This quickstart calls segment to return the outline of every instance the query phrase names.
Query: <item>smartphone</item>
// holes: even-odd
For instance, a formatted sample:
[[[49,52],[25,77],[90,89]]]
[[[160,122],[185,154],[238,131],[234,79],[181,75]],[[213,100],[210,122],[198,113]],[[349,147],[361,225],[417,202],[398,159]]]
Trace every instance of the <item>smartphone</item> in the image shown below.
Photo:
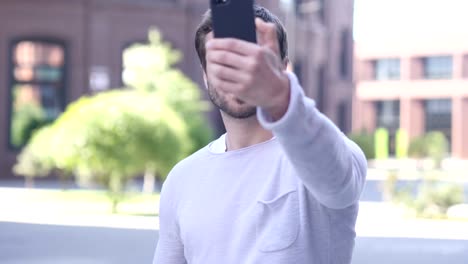
[[[254,43],[257,43],[256,35],[256,31],[254,11],[253,5],[255,0],[210,0],[211,12],[212,12],[213,28],[215,38],[235,38]]]

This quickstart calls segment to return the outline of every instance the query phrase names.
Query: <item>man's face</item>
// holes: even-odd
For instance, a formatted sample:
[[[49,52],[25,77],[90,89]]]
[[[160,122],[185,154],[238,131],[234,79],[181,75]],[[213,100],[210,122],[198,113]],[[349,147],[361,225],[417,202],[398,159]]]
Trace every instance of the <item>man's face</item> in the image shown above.
[[[225,92],[210,84],[210,81],[205,72],[205,77],[208,93],[211,100],[215,106],[229,116],[238,119],[244,119],[249,118],[256,115],[256,107],[251,105],[247,104],[232,94]],[[207,41],[213,38],[213,34],[211,31],[206,37],[206,41]]]

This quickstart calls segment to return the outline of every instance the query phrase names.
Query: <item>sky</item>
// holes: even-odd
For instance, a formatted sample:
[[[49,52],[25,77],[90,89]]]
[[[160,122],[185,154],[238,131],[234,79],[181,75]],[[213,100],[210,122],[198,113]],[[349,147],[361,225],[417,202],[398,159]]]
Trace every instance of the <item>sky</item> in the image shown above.
[[[442,37],[448,37],[461,34],[468,34],[468,0],[355,0],[354,31],[354,38],[358,42],[385,38],[388,37],[429,37],[433,36]]]

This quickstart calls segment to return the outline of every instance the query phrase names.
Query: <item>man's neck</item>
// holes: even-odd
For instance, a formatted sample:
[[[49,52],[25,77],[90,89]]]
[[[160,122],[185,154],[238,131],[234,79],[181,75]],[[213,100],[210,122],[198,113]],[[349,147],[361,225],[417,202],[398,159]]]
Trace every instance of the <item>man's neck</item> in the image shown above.
[[[236,119],[226,115],[227,114],[222,113],[222,116],[227,133],[226,134],[226,143],[227,151],[231,151],[240,149],[264,142],[270,140],[274,135],[269,131],[264,129],[260,124],[256,116],[244,119]]]

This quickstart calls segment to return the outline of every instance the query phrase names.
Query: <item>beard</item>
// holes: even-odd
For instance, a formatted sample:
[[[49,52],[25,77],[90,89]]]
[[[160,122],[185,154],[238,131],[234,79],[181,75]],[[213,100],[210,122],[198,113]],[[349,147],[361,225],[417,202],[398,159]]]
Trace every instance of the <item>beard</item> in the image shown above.
[[[208,91],[209,97],[212,102],[216,107],[229,116],[236,119],[246,119],[256,115],[257,108],[254,106],[249,106],[239,99],[236,98],[230,101],[226,95],[222,95],[214,88],[208,83]]]

